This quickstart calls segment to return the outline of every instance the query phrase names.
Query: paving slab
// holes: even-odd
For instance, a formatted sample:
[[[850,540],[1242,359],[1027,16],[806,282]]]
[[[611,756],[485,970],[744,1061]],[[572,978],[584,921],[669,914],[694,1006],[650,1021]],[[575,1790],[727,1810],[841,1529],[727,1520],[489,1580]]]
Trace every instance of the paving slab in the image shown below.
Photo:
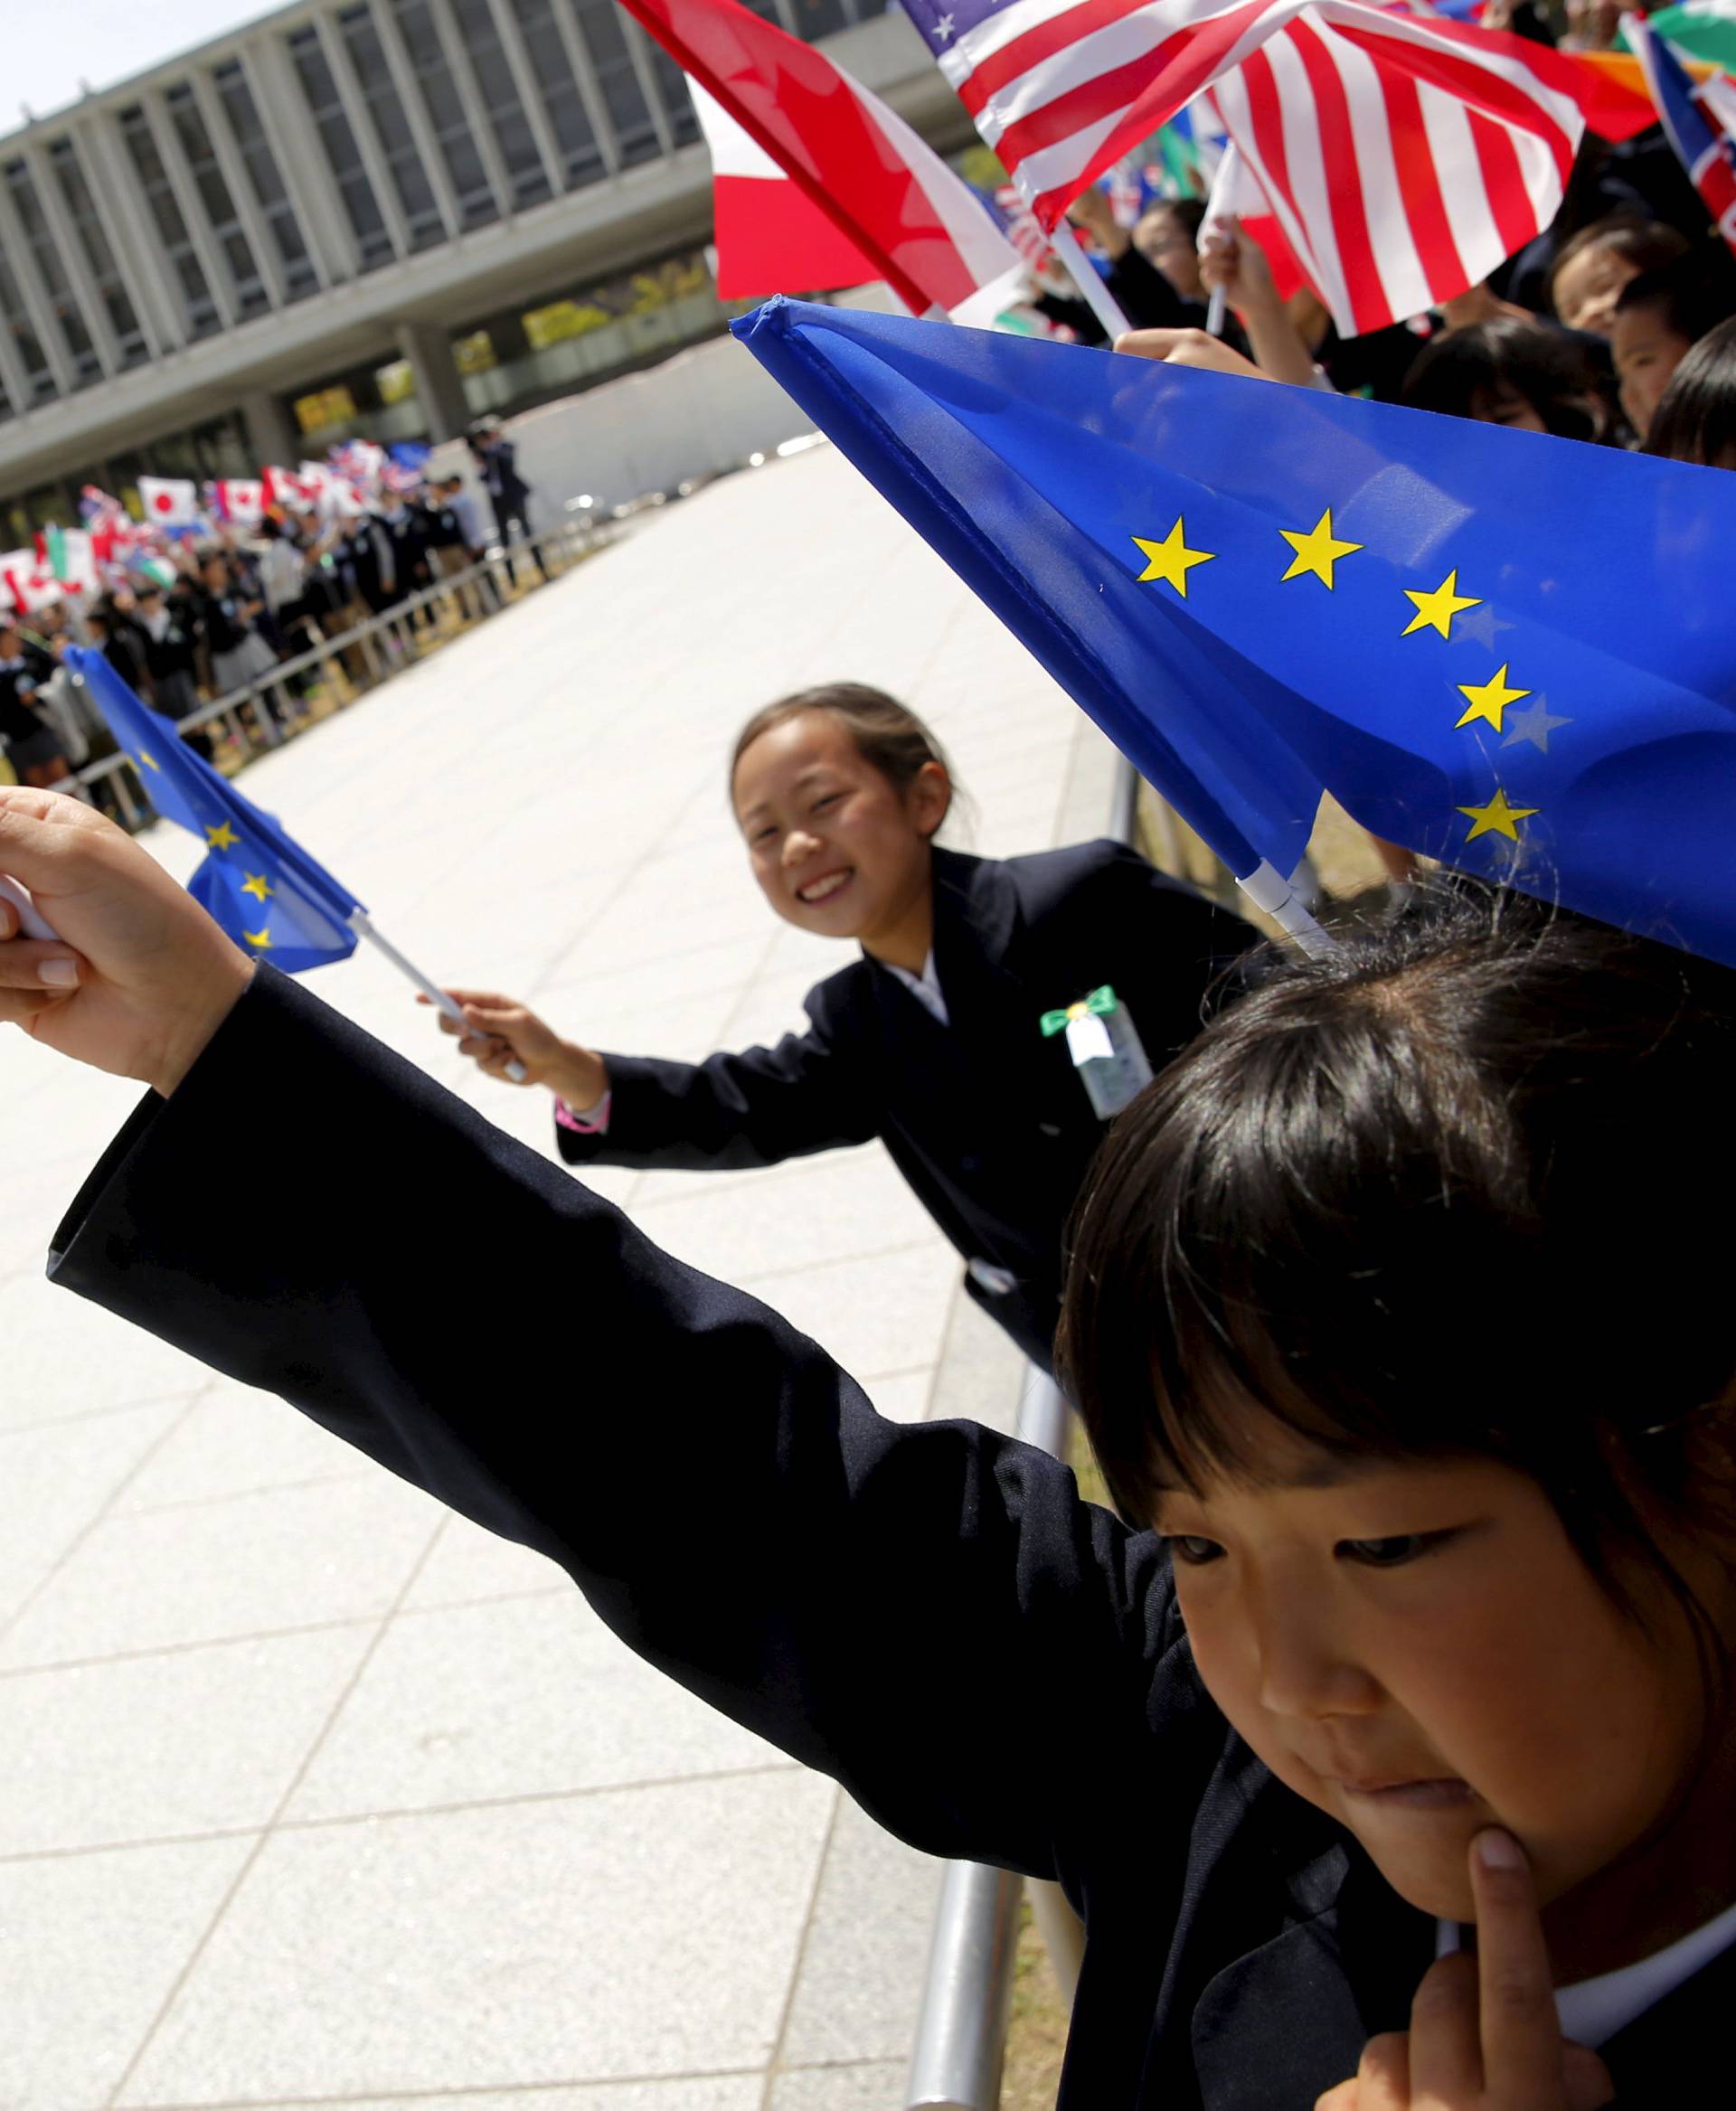
[[[271,1402],[48,1286],[42,1254],[83,1174],[139,1098],[130,1083],[73,1070],[15,1033],[0,1046],[0,1737],[1,2103],[10,2111],[296,2106],[363,2111],[897,2111],[937,1872],[809,1776],[624,1655],[549,1561],[449,1515]],[[244,786],[367,901],[381,928],[441,979],[519,994],[596,1044],[692,1057],[800,1027],[805,991],[851,956],[771,918],[748,872],[724,796],[728,750],[748,712],[789,689],[843,677],[884,685],[931,718],[969,791],[948,839],[995,854],[1101,833],[1109,805],[1108,751],[1050,682],[837,456],[824,449],[712,486],[250,768]],[[958,1268],[876,1145],[760,1172],[716,1175],[599,1169],[592,1184],[698,1264],[740,1278],[841,1356],[890,1416],[1012,1412],[1019,1358],[958,1290]],[[547,1097],[481,1078],[382,959],[364,948],[307,985],[544,1155],[552,1148]],[[141,840],[180,879],[200,851],[161,825]],[[269,1119],[235,1145],[238,1169],[271,1148]],[[580,1365],[533,1378],[558,1399]]]

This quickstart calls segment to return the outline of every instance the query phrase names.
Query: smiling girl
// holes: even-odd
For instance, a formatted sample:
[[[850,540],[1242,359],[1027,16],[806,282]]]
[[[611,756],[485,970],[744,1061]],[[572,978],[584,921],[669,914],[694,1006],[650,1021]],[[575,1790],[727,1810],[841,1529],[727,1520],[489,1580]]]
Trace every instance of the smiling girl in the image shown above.
[[[51,1047],[155,1087],[84,1186],[54,1241],[56,1279],[307,1413],[473,1518],[559,1560],[630,1645],[750,1728],[836,1777],[886,1826],[928,1851],[1058,1878],[1082,1911],[1088,1937],[1060,2104],[1079,2111],[1571,2111],[1707,2101],[1736,1994],[1736,1743],[1728,1668],[1736,1616],[1736,1353],[1724,1251],[1696,1205],[1736,1183],[1736,1003],[1724,971],[1519,900],[1477,896],[1279,973],[1223,1013],[1117,1126],[1079,1215],[1062,1336],[1075,1390],[1131,1527],[1083,1503],[1059,1463],[970,1424],[888,1425],[820,1349],[755,1301],[662,1255],[624,1219],[288,981],[244,959],[143,852],[76,801],[0,790],[0,867],[24,881],[66,943],[0,942],[0,1011]],[[208,1201],[233,1181],[232,1136],[266,1095],[279,1112],[275,1151],[250,1167],[253,1236],[240,1241]],[[551,1413],[547,1373],[568,1370],[575,1310],[588,1334],[568,1413]]]
[[[1227,963],[1256,941],[1251,928],[1165,879],[1131,851],[1109,840],[1005,861],[979,860],[936,845],[955,794],[947,757],[925,725],[896,700],[862,683],[832,683],[784,698],[753,715],[734,743],[729,789],[754,879],[773,912],[799,929],[860,947],[858,959],[807,994],[808,1028],[767,1047],[715,1055],[697,1065],[597,1051],[561,1035],[524,1005],[498,993],[454,989],[474,1029],[459,1044],[491,1075],[554,1092],[557,1146],[566,1162],[701,1170],[752,1168],[877,1136],[967,1264],[968,1291],[1035,1361],[1047,1367],[1059,1309],[1062,1227],[1102,1132],[1061,1038],[1041,1032],[1042,1016],[1109,985],[1158,1067],[1198,1032],[1209,994]]]

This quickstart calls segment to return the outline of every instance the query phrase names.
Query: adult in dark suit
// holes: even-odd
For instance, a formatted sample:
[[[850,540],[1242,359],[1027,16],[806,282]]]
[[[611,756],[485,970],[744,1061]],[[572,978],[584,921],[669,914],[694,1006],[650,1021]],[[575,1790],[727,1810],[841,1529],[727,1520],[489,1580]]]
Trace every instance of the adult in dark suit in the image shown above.
[[[500,540],[509,545],[531,536],[529,512],[530,489],[516,469],[515,445],[505,436],[497,418],[490,416],[478,419],[471,428],[467,441],[489,495]],[[529,542],[530,552],[544,581],[549,576],[536,544]]]
[[[1637,1270],[1645,1295],[1677,1272],[1697,1296],[1722,1268],[1692,1217],[1661,1216],[1638,1256],[1602,1213],[1655,1184],[1690,1131],[1695,1167],[1736,1176],[1725,1052],[1736,1013],[1616,935],[1514,907],[1273,983],[1228,1013],[1123,1127],[1086,1232],[1076,1322],[1095,1378],[1122,1352],[1140,1393],[1085,1399],[1095,1437],[1124,1484],[1157,1484],[1166,1541],[1081,1503],[1063,1466],[969,1424],[887,1425],[821,1350],[754,1300],[663,1256],[625,1220],[287,980],[244,959],[137,846],[73,801],[0,792],[0,863],[62,912],[81,977],[71,998],[45,986],[41,944],[0,944],[0,1009],[51,1047],[155,1086],[85,1184],[53,1243],[55,1278],[302,1411],[485,1525],[560,1561],[630,1645],[742,1723],[836,1778],[882,1824],[924,1850],[1060,1878],[1089,1930],[1061,2102],[1070,2111],[1303,2111],[1364,2064],[1332,2111],[1582,2111],[1695,2104],[1723,2064],[1736,1974],[1736,1730],[1665,1573],[1720,1621],[1732,1617],[1730,1530],[1675,1541],[1699,1498],[1670,1462],[1731,1418],[1699,1382],[1731,1362],[1728,1312],[1694,1307],[1666,1342],[1646,1303],[1606,1293]],[[1183,1305],[1268,1345],[1323,1418],[1314,1435],[1243,1397],[1184,1414],[1153,1399],[1187,1319],[1127,1296],[1156,1259]],[[1526,1259],[1529,1296],[1487,1299],[1467,1384],[1448,1383],[1430,1314],[1509,1257]],[[268,1100],[275,1147],[250,1173],[249,1237],[235,1236],[232,1137]],[[1631,1499],[1623,1559],[1564,1530],[1585,1502]],[[587,1331],[571,1412],[510,1373],[569,1369],[575,1313]],[[1510,1413],[1488,1352],[1528,1386],[1558,1362],[1565,1390]],[[1434,1965],[1439,1917],[1477,1923],[1482,1959]],[[1198,1441],[1254,1442],[1264,1478],[1209,1471]],[[1588,1265],[1599,1299],[1588,1315],[1542,1300]],[[1566,2003],[1603,2059],[1564,2046],[1551,1985],[1560,1962]],[[1579,1386],[1594,1367],[1644,1380],[1640,1399]],[[1300,1363],[1261,1331],[1277,1319],[1311,1343]],[[1544,1025],[1565,1001],[1576,1030],[1552,1043]],[[1461,1449],[1432,1455],[1448,1412]],[[453,1211],[487,1237],[454,1241]],[[1480,1780],[1448,1773],[1456,1746]]]

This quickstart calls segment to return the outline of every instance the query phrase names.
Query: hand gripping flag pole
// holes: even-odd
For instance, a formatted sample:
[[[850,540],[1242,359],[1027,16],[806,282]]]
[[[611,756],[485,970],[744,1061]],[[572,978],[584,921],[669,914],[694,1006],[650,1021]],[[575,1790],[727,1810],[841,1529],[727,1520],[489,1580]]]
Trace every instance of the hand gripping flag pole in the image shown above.
[[[269,815],[241,795],[226,778],[181,739],[173,721],[146,705],[99,652],[77,646],[66,648],[64,662],[81,680],[160,815],[204,841],[208,853],[187,889],[244,953],[293,973],[347,957],[364,938],[461,1030],[469,1026],[461,1007],[373,928],[363,905]],[[42,939],[58,937],[16,882],[0,877],[0,891],[19,908],[24,934]],[[524,1067],[514,1060],[506,1074],[523,1082]]]

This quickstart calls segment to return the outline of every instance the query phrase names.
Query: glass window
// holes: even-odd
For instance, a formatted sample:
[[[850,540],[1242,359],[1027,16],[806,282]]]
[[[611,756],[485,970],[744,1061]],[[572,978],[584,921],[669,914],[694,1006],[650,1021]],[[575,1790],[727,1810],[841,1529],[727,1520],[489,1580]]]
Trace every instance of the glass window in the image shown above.
[[[182,83],[167,90],[165,99],[176,140],[193,181],[212,234],[223,256],[241,315],[244,318],[265,312],[271,303],[250,242],[241,229],[234,202],[217,158],[215,148],[189,83]]]
[[[586,104],[573,72],[567,44],[554,14],[555,0],[510,0],[546,115],[562,158],[561,178],[570,191],[601,177],[607,168]]]
[[[148,347],[136,311],[122,279],[97,207],[70,137],[54,140],[47,149],[50,165],[118,344],[121,367],[131,367],[148,359]]]
[[[337,184],[356,242],[360,267],[364,272],[392,261],[396,253],[316,29],[310,27],[291,33],[287,44],[301,81],[303,94]]]
[[[611,127],[615,133],[621,164],[627,167],[656,156],[662,149],[625,33],[625,17],[614,0],[567,0],[580,28]]]
[[[653,39],[646,36],[641,39],[649,61],[674,146],[681,146],[700,137],[700,127],[686,85],[686,75],[675,60]]]
[[[137,105],[120,111],[118,121],[124,143],[139,180],[139,184],[178,285],[190,336],[195,340],[216,331],[222,325],[220,315],[145,111]]]
[[[551,183],[518,92],[508,55],[501,41],[490,0],[452,0],[453,11],[472,73],[511,186],[513,203],[517,209],[541,203],[552,196]]]
[[[412,250],[419,250],[448,240],[448,233],[427,174],[422,165],[378,32],[366,7],[348,9],[337,18],[374,132],[383,154],[405,217]]]
[[[104,372],[83,315],[74,297],[60,251],[50,229],[26,162],[20,158],[5,165],[6,187],[30,256],[49,301],[71,363],[74,388],[83,388],[101,380]]]
[[[31,404],[56,397],[58,389],[39,339],[29,318],[16,278],[4,249],[0,249],[0,324],[11,340],[24,374]]]
[[[277,159],[267,138],[252,90],[239,60],[216,67],[212,80],[252,192],[263,217],[282,269],[287,298],[293,301],[318,290],[318,278]]]
[[[394,14],[428,119],[433,129],[456,195],[462,227],[467,229],[488,223],[499,218],[499,207],[476,142],[428,0],[394,0]]]
[[[789,0],[795,33],[805,41],[815,41],[845,26],[857,17],[848,0]]]

